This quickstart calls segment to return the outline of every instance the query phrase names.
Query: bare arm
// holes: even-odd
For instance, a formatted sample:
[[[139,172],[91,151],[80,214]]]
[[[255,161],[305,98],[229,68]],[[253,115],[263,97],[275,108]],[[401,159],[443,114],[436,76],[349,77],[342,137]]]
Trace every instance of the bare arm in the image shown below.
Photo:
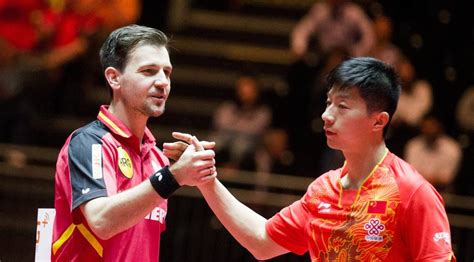
[[[135,225],[140,221],[155,207],[161,202],[164,201],[154,189],[148,179],[139,185],[112,196],[96,198],[85,203],[80,206],[81,210],[91,229],[100,239],[108,239],[125,230]],[[211,150],[196,152],[193,146],[189,146],[175,163],[169,168],[179,185],[189,185],[194,186],[209,180],[211,178],[215,177],[215,172],[209,170],[214,170],[214,152]]]
[[[237,241],[244,247],[251,252],[254,257],[260,260],[268,259],[288,252],[289,251],[280,246],[271,239],[267,233],[265,226],[267,219],[266,219],[243,204],[239,201],[214,177],[209,182],[199,184],[198,187],[210,207],[221,222]],[[178,133],[172,133],[175,138],[192,143],[197,150],[205,149],[199,143],[196,138],[186,134]]]
[[[164,200],[155,191],[151,185],[150,181],[146,180],[139,185],[115,195],[107,197],[102,197],[91,200],[80,206],[81,210],[91,229],[100,239],[108,239],[121,232],[135,225],[140,221],[155,207]]]
[[[252,210],[237,200],[222,184],[218,179],[213,179],[211,182],[197,186],[210,207],[223,225],[241,245],[251,252],[254,257],[259,260],[269,259],[287,253],[288,251],[273,241],[266,232],[265,224],[268,220]]]

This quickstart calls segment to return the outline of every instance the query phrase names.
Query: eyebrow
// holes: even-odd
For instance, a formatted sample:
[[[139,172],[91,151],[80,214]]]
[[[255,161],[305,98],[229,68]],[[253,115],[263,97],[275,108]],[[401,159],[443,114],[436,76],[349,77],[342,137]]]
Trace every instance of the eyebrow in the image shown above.
[[[335,94],[332,95],[336,97],[336,98],[343,99],[352,99],[352,96],[348,94],[345,92],[338,92]],[[330,92],[327,92],[327,96],[329,99],[330,95]]]
[[[173,66],[170,64],[161,65],[154,63],[148,63],[146,64],[141,65],[137,68],[153,67],[161,67],[166,68],[173,69]]]

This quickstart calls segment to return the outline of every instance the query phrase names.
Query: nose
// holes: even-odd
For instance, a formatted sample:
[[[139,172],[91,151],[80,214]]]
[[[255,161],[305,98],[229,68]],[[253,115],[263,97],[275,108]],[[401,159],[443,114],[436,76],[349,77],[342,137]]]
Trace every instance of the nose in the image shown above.
[[[326,108],[321,117],[325,124],[333,124],[334,122],[334,117],[330,112],[330,107],[326,107]]]
[[[160,70],[155,80],[155,85],[158,86],[163,87],[169,85],[170,81],[169,77],[168,77],[164,71],[165,70]]]

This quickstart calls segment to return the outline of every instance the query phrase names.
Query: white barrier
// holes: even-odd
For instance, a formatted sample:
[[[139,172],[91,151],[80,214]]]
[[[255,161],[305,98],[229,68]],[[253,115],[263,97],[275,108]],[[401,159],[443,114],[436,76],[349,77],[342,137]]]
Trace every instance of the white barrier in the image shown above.
[[[55,217],[55,208],[38,208],[37,225],[36,243],[35,258],[35,262],[47,262],[51,261],[51,251],[52,241],[53,225]]]

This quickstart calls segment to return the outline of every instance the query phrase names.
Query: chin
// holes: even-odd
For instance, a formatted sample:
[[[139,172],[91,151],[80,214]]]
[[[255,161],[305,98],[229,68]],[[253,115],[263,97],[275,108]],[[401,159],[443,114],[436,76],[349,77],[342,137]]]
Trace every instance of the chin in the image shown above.
[[[335,144],[330,142],[331,141],[327,141],[327,146],[332,149],[337,150],[341,150],[341,148],[336,145]]]
[[[151,117],[158,117],[164,114],[165,108],[164,110],[164,106],[163,108],[149,108],[148,112],[148,116]]]
[[[151,115],[151,117],[158,117],[164,114],[164,110],[160,110],[162,111],[154,111]]]
[[[164,104],[162,105],[156,105],[148,106],[146,112],[147,112],[149,117],[158,117],[164,114],[165,112],[165,106]]]

